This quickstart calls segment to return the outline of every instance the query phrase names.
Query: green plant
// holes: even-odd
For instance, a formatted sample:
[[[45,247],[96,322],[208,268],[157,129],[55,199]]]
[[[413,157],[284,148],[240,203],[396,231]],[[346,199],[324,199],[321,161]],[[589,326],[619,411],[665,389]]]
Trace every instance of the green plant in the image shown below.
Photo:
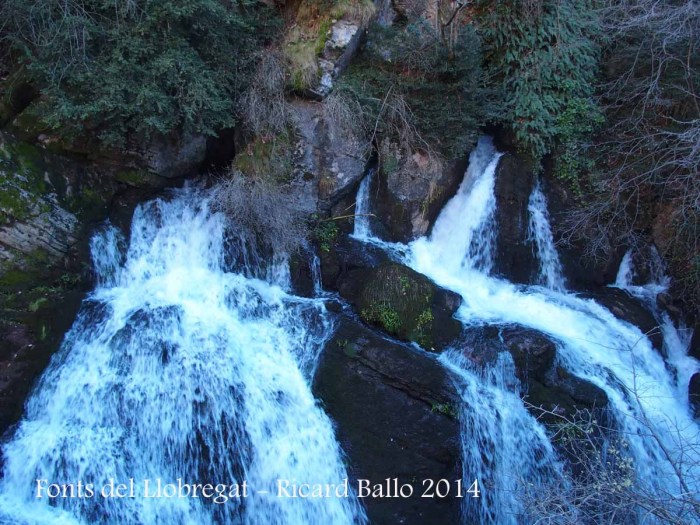
[[[173,0],[166,2],[116,2],[105,0],[73,0],[69,2],[7,0],[1,8],[3,41],[12,47],[18,63],[24,64],[34,83],[41,89],[42,97],[32,110],[35,116],[51,129],[61,129],[63,135],[79,135],[88,130],[106,142],[123,145],[130,136],[142,139],[154,133],[164,134],[180,128],[187,132],[210,134],[235,123],[236,97],[245,85],[253,64],[251,54],[269,34],[275,25],[272,13],[253,0],[240,0],[234,4],[210,0]]]
[[[315,238],[319,243],[321,250],[326,253],[330,252],[331,246],[336,240],[340,232],[339,228],[335,221],[331,220],[321,221],[314,229],[313,232]]]
[[[431,410],[433,412],[439,413],[451,418],[456,419],[457,417],[457,411],[451,403],[433,403]]]
[[[526,2],[522,0],[507,0],[500,2],[480,0],[477,5],[480,32],[483,36],[490,75],[499,85],[503,94],[499,119],[514,132],[515,138],[522,151],[537,160],[552,150],[560,133],[558,121],[577,100],[591,98],[599,50],[595,42],[599,25],[596,19],[592,0],[543,0],[535,2]]]
[[[400,329],[402,324],[399,314],[386,303],[373,303],[370,308],[364,309],[361,312],[361,317],[368,322],[375,322],[382,326],[384,330],[395,335]]]

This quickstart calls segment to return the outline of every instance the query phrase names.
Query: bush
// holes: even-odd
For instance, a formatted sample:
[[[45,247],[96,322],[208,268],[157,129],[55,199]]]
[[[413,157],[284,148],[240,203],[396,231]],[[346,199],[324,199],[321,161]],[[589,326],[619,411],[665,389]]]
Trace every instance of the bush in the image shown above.
[[[213,206],[225,214],[232,228],[240,233],[240,238],[253,244],[255,248],[259,248],[277,255],[290,254],[300,249],[305,242],[307,235],[306,215],[297,205],[287,188],[273,181],[262,177],[247,177],[234,170],[219,180],[214,192]]]
[[[62,128],[63,133],[79,134],[87,128],[105,142],[123,144],[128,135],[144,138],[155,132],[165,134],[178,127],[190,132],[214,134],[217,130],[234,124],[235,98],[245,85],[248,74],[253,65],[252,53],[274,25],[270,14],[253,0],[240,0],[234,4],[217,0],[171,0],[167,2],[146,2],[135,0],[40,0],[36,2],[6,0],[0,13],[5,21],[2,37],[15,51],[18,63],[26,66],[43,95],[40,105],[33,110],[52,129]]]
[[[522,151],[537,160],[551,151],[562,134],[560,118],[583,100],[592,100],[594,79],[597,67],[598,50],[594,40],[597,35],[597,22],[591,1],[577,0],[508,0],[500,2],[481,0],[477,5],[479,27],[485,43],[485,56],[491,77],[502,87],[504,96],[498,119],[511,128]],[[585,118],[579,124],[584,127],[588,125]]]

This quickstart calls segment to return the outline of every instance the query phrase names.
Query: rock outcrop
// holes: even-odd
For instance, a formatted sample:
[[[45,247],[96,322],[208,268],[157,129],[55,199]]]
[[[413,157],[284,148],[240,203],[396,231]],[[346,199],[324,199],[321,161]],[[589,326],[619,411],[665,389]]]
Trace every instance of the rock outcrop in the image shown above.
[[[420,152],[415,152],[412,156],[408,157],[393,145],[388,142],[382,145],[382,166],[375,178],[372,191],[379,221],[383,227],[387,240],[395,242],[408,242],[419,237],[426,235],[446,202],[456,193],[467,166],[467,157],[445,163],[434,162]]]
[[[468,330],[461,346],[464,353],[475,362],[487,365],[494,362],[499,352],[509,352],[515,365],[515,375],[520,382],[522,396],[529,410],[543,421],[550,423],[561,423],[559,416],[572,416],[577,410],[586,409],[590,410],[606,408],[608,401],[607,396],[603,390],[589,382],[572,374],[557,364],[555,343],[545,335],[534,330],[517,326],[490,327]]]
[[[452,317],[462,301],[459,295],[439,287],[424,276],[405,266],[395,263],[386,263],[372,269],[357,269],[346,273],[341,279],[338,286],[339,293],[350,302],[360,314],[363,320],[382,329],[387,333],[403,340],[417,342],[423,349],[431,351],[439,351],[450,345],[461,334],[462,324]]]
[[[496,247],[496,255],[494,263],[494,273],[518,283],[531,283],[537,274],[537,262],[534,246],[528,235],[529,214],[528,207],[529,200],[535,181],[533,167],[519,155],[512,153],[507,153],[499,160],[494,191],[497,205],[495,216],[497,228]]]
[[[401,523],[407,525],[433,523],[458,523],[460,514],[460,500],[452,497],[427,499],[420,497],[423,479],[461,479],[459,423],[456,418],[459,399],[444,368],[428,354],[402,344],[385,339],[355,321],[342,317],[334,336],[325,347],[315,377],[314,392],[337,425],[337,437],[348,458],[350,475],[354,478],[368,479],[373,483],[381,483],[387,478],[398,478],[399,482],[414,485],[414,495],[410,498],[368,498],[363,500],[371,523]]]

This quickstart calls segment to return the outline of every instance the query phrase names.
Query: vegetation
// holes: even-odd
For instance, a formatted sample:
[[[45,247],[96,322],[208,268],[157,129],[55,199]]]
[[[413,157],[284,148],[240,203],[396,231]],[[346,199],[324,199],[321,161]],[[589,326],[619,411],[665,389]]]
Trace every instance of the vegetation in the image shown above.
[[[566,121],[565,115],[576,113],[584,127],[592,105],[593,83],[596,70],[597,48],[595,41],[597,30],[597,21],[590,1],[570,0],[509,0],[500,2],[479,2],[479,26],[485,42],[485,56],[492,77],[502,85],[504,97],[501,102],[499,119],[511,128],[521,149],[536,160],[553,150],[555,143],[563,134],[562,124]],[[583,106],[589,111],[576,111]]]
[[[166,2],[87,0],[41,0],[29,3],[22,0],[7,0],[1,9],[0,16],[5,22],[2,28],[2,39],[10,46],[15,67],[23,67],[41,91],[40,103],[33,108],[34,115],[52,129],[61,129],[62,134],[91,132],[107,143],[124,144],[128,137],[144,138],[155,132],[164,134],[180,128],[187,132],[214,134],[218,129],[233,126],[237,95],[244,88],[253,65],[252,54],[274,26],[270,13],[253,0],[239,0],[236,4],[214,0],[174,0]]]

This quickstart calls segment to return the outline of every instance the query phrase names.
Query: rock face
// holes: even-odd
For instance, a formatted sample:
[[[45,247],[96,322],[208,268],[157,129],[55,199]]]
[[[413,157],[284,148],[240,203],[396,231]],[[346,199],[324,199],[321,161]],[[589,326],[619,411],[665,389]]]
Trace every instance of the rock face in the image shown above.
[[[412,348],[380,337],[365,327],[347,318],[342,318],[335,335],[327,344],[317,370],[314,386],[314,394],[320,398],[327,413],[337,423],[337,437],[349,460],[349,472],[352,478],[369,479],[372,484],[382,482],[387,478],[398,478],[399,482],[414,485],[414,495],[410,498],[368,498],[363,500],[371,523],[416,525],[458,523],[460,518],[459,499],[453,497],[428,499],[420,497],[422,488],[419,479],[461,479],[459,424],[456,417],[459,400],[443,367],[428,355]]]
[[[348,272],[341,280],[338,287],[339,293],[354,306],[364,320],[403,340],[416,342],[425,350],[439,351],[452,343],[461,333],[461,324],[451,316],[462,302],[459,295],[439,287],[424,276],[405,266],[395,263],[386,263],[372,269],[358,269]]]
[[[497,227],[496,255],[494,269],[497,274],[517,283],[530,283],[537,273],[537,261],[533,244],[528,238],[529,211],[528,204],[535,180],[532,167],[518,155],[507,152],[500,160],[496,173],[495,192],[497,207],[495,216]]]
[[[513,359],[516,375],[521,384],[523,398],[527,403],[530,411],[545,422],[560,423],[558,415],[569,416],[581,409],[601,409],[608,405],[607,396],[603,390],[589,382],[573,375],[556,364],[556,345],[545,335],[527,328],[510,326],[473,329],[466,334],[462,350],[474,361],[485,364],[493,362],[499,352],[508,352]]]
[[[328,212],[335,203],[354,189],[364,174],[369,154],[366,141],[341,126],[338,122],[327,117],[323,103],[295,99],[292,104],[295,110],[297,128],[300,139],[296,146],[294,156],[294,173],[293,178],[303,199],[311,203],[318,203],[318,209],[323,212]]]
[[[700,418],[700,373],[695,373],[691,378],[689,384],[688,390],[689,398],[689,402],[695,418]]]
[[[582,241],[576,241],[572,243],[561,243],[562,237],[562,231],[560,225],[564,223],[567,212],[575,206],[575,195],[572,189],[568,187],[551,173],[551,166],[546,168],[543,174],[544,178],[543,190],[547,200],[554,239],[556,243],[565,278],[569,288],[579,290],[589,290],[610,284],[614,282],[622,259],[626,250],[623,246],[617,247],[607,258],[595,260],[584,255],[586,251]]]
[[[426,235],[446,202],[455,194],[463,178],[467,163],[467,157],[443,165],[432,163],[420,153],[415,153],[408,158],[392,145],[385,142],[383,149],[384,166],[375,178],[373,193],[376,197],[374,202],[378,217],[386,234],[386,240],[397,242],[408,242],[421,236]]]

